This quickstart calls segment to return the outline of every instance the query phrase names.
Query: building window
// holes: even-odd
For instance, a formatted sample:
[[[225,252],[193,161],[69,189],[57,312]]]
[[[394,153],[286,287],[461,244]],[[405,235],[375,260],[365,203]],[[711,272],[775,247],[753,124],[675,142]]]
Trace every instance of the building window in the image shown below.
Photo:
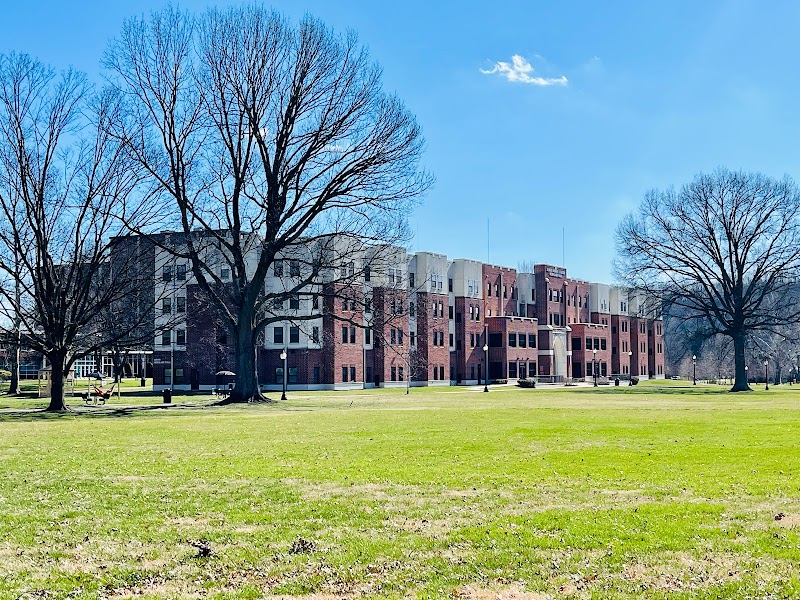
[[[172,269],[171,265],[165,265],[162,269],[162,281],[166,282],[170,282],[172,279]]]
[[[342,336],[342,343],[344,344],[348,343],[348,330],[347,326],[342,326],[341,330]]]
[[[290,326],[289,337],[289,342],[295,344],[299,343],[299,327],[295,326]]]
[[[398,366],[398,379],[399,381],[403,381],[404,379],[404,369],[401,365],[399,368]]]
[[[283,275],[283,261],[281,260],[275,260],[273,264],[273,270],[274,276],[278,277],[282,277]]]
[[[283,374],[283,368],[278,366],[275,370],[275,383],[278,384],[283,384],[284,377]]]
[[[518,334],[519,346],[521,348],[525,348],[527,344],[526,343],[526,335],[522,333]]]
[[[290,261],[290,276],[293,277],[299,277],[300,275],[300,266],[299,261],[293,260],[294,261]]]
[[[416,333],[412,331],[412,332],[409,333],[410,340],[410,344],[411,346],[415,346],[416,344]]]
[[[161,345],[164,346],[169,346],[171,343],[171,330],[163,330],[161,333]]]
[[[440,346],[444,346],[444,334],[443,332],[439,332],[439,344]]]
[[[273,342],[276,344],[283,344],[284,340],[284,331],[282,326],[275,326],[273,329]]]
[[[187,268],[186,264],[177,264],[176,267],[176,279],[179,281],[186,281],[186,274]]]
[[[449,319],[452,320],[453,320],[454,316],[454,308],[453,306],[449,306]]]
[[[411,317],[415,317],[415,304],[414,302],[410,302],[409,305],[409,316]]]
[[[312,342],[315,343],[319,343],[319,327],[317,326],[313,326],[312,329]]]
[[[342,381],[347,383],[348,379],[349,370],[347,366],[343,366],[341,367],[342,377]]]
[[[536,376],[536,362],[530,362],[529,365],[528,373],[530,377],[532,377]]]
[[[353,325],[353,327],[350,327],[350,343],[355,345],[356,341],[356,329]]]
[[[177,329],[176,332],[176,344],[180,346],[184,346],[186,343],[186,330],[184,329]]]
[[[599,350],[600,348],[600,339],[598,338],[593,338],[593,349],[595,349]]]
[[[395,328],[391,328],[390,333],[390,344],[394,345],[395,343],[396,345],[396,336],[397,338],[396,330]]]
[[[592,339],[588,337],[587,336],[585,346],[586,350],[591,350],[592,348]]]
[[[474,309],[473,305],[471,305],[469,306],[470,320],[474,320]]]
[[[370,274],[371,276],[370,270],[370,266],[365,264],[364,269],[364,278],[365,282],[370,282]]]
[[[296,384],[298,381],[298,369],[295,367],[290,367],[289,366],[287,376],[288,374],[288,383],[291,384]]]
[[[506,284],[503,284],[503,298],[506,299],[507,297],[507,288]]]
[[[509,362],[508,365],[508,377],[511,378],[516,378],[517,376],[517,363],[515,362]]]
[[[396,367],[394,366],[392,366],[390,371],[391,381],[396,381]]]
[[[162,314],[171,314],[171,298],[163,298],[162,301]]]
[[[509,333],[508,336],[508,343],[509,347],[516,347],[517,345],[517,337],[516,333]]]
[[[452,293],[453,291],[453,280],[452,278],[448,278],[448,292]],[[471,294],[471,289],[470,292]]]
[[[172,370],[168,368],[164,369],[164,382],[167,386],[172,384]]]
[[[536,334],[529,334],[528,337],[528,346],[531,348],[536,348]]]
[[[415,273],[411,272],[409,274],[409,284],[411,288],[414,288],[415,286]]]
[[[356,367],[354,366],[350,366],[350,380],[352,381],[356,381]]]
[[[289,308],[292,310],[299,310],[300,306],[299,296],[298,294],[294,294],[290,297],[289,302]]]
[[[185,313],[186,311],[186,298],[184,297],[177,297],[176,300],[176,312],[179,313]]]
[[[450,333],[449,336],[449,346],[452,347],[453,347],[454,343],[454,334]]]
[[[221,278],[224,282],[225,281],[229,280],[231,276],[230,273],[230,269],[228,268],[222,268],[221,271]]]
[[[600,350],[606,350],[607,348],[607,341],[605,338],[601,338],[600,341]]]

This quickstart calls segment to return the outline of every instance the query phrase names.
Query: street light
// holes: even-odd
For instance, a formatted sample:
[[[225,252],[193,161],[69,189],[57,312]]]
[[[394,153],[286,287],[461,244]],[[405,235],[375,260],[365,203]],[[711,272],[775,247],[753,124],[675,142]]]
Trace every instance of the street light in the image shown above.
[[[283,349],[280,355],[280,357],[283,362],[283,389],[282,393],[281,400],[286,400],[287,369],[287,354],[286,349]]]
[[[597,365],[597,349],[593,349],[593,371],[594,383],[594,387],[598,387],[597,378],[598,372]]]
[[[484,392],[488,392],[488,345],[486,342],[483,347],[484,355],[485,371],[484,373],[485,377],[485,381]]]
[[[629,361],[629,386],[632,386],[632,351],[628,351]]]
[[[696,355],[692,355],[693,367],[693,385],[696,385],[696,359],[697,359]]]
[[[765,374],[765,391],[769,390],[768,379],[768,360],[766,359],[764,360]]]

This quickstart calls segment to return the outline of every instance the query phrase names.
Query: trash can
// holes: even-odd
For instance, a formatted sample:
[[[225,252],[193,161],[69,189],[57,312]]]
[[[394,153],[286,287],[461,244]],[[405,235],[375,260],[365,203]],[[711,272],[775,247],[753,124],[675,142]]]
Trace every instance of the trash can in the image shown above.
[[[620,381],[619,378],[615,378],[615,386],[619,386]]]
[[[170,404],[171,402],[171,396],[172,394],[170,389],[164,389],[163,392],[163,403],[166,404]]]

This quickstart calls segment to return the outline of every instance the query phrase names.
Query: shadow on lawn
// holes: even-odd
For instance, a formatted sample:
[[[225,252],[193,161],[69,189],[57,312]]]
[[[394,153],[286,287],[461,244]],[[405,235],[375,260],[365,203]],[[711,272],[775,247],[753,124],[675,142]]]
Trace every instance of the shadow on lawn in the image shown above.
[[[618,387],[614,386],[605,386],[592,391],[606,394],[611,393],[618,394],[620,393],[644,395],[642,394],[675,395],[714,395],[731,394],[729,386],[708,387],[687,385],[689,386],[621,386]]]

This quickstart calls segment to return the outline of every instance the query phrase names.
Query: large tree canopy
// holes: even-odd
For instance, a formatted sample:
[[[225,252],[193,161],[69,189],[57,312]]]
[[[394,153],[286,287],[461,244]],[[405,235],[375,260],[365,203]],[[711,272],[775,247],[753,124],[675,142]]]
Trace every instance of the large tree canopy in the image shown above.
[[[232,401],[247,401],[258,397],[254,343],[264,326],[287,316],[272,309],[276,301],[307,290],[325,274],[329,283],[370,242],[383,249],[403,241],[408,233],[405,220],[409,207],[430,186],[431,178],[418,167],[424,144],[418,123],[398,98],[383,91],[380,70],[353,34],[338,35],[310,16],[295,26],[278,14],[253,4],[196,15],[169,8],[145,18],[130,19],[108,50],[105,61],[112,84],[126,107],[125,118],[113,124],[113,134],[125,143],[129,153],[148,173],[152,189],[171,202],[178,216],[176,227],[187,235],[182,249],[169,249],[191,261],[193,278],[233,334],[237,376]],[[287,289],[266,289],[265,277],[276,258],[289,255],[304,265]],[[363,261],[355,270],[345,269],[344,286],[360,275]],[[221,262],[231,281],[221,279]],[[359,240],[348,246],[331,240]],[[378,263],[381,256],[373,250],[371,259]]]
[[[734,391],[748,390],[745,367],[747,337],[758,331],[779,333],[782,327],[800,321],[800,309],[794,293],[788,293],[800,273],[800,192],[789,177],[777,180],[756,173],[734,172],[721,169],[711,174],[701,174],[680,189],[654,190],[646,194],[637,212],[627,216],[617,228],[617,274],[627,284],[653,293],[680,308],[685,318],[702,322],[709,335],[721,334],[733,339],[735,370]]]

